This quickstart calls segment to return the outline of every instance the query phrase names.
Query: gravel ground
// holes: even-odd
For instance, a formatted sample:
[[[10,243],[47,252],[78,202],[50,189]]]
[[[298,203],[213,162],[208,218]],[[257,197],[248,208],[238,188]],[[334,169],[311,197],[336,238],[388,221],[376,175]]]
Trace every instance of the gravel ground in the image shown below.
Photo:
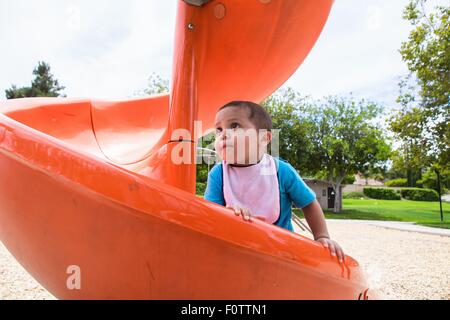
[[[35,280],[28,274],[25,270],[13,257],[0,241],[0,300],[54,300],[55,298]]]
[[[389,229],[378,226],[345,221],[328,220],[329,231],[332,238],[340,244],[346,254],[350,255],[358,261],[365,272],[371,289],[379,299],[402,300],[412,299],[417,300],[450,300],[450,237]]]
[[[357,259],[366,273],[370,287],[380,299],[431,299],[450,300],[450,237],[395,230],[366,224],[329,220],[328,224],[331,235],[343,248],[346,253]],[[0,299],[22,299],[45,300],[55,299],[52,295],[39,285],[15,260],[0,242]]]

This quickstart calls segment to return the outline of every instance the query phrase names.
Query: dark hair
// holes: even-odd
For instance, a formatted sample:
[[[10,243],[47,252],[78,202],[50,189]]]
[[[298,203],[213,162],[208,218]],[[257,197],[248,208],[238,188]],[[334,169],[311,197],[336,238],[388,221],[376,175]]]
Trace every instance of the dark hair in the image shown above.
[[[249,120],[254,124],[257,130],[265,129],[269,131],[273,130],[273,125],[271,117],[269,113],[260,105],[253,102],[247,101],[233,101],[228,103],[219,109],[218,112],[222,110],[231,107],[247,108],[250,112]]]

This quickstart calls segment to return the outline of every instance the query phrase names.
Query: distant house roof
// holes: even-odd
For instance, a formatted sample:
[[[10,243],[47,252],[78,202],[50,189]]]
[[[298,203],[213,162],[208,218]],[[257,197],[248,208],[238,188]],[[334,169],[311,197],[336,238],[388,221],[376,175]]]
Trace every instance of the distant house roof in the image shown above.
[[[302,179],[307,183],[311,183],[314,184],[321,183],[326,184],[331,186],[331,183],[327,181],[318,179],[308,178],[304,178],[306,179]]]
[[[324,180],[311,178],[305,178],[302,180],[304,180],[306,184],[315,185],[321,183],[319,184],[324,184],[330,187],[332,187],[332,183],[329,182]],[[343,188],[343,185],[340,187]]]
[[[369,179],[364,178],[361,174],[357,174],[356,176],[355,174],[355,182],[353,183],[354,185],[367,186],[384,186],[384,183],[380,181],[376,180],[372,178],[367,178]]]

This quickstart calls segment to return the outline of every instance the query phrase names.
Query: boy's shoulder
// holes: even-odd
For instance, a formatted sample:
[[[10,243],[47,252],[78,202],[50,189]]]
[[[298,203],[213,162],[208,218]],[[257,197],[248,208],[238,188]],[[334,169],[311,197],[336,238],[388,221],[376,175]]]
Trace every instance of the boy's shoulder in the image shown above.
[[[280,157],[274,157],[275,160],[278,165],[278,171],[281,172],[292,171],[293,168],[288,161]]]
[[[222,166],[222,162],[217,162],[210,171],[213,172],[211,171],[221,170],[223,165]]]
[[[281,161],[285,163],[288,163],[288,161],[278,156],[279,157],[273,157],[273,158]]]
[[[290,163],[286,160],[280,157],[273,157],[274,159],[279,161],[280,165],[285,165]]]
[[[221,178],[222,176],[222,171],[223,169],[222,162],[217,162],[211,170],[210,169],[209,175],[217,178]]]

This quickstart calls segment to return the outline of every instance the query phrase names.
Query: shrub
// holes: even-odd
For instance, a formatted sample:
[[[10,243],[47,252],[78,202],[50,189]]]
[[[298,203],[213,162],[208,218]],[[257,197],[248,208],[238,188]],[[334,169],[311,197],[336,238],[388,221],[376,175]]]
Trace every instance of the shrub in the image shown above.
[[[401,189],[401,193],[402,197],[409,200],[418,201],[438,201],[439,199],[438,193],[434,190],[430,189],[408,188],[404,188],[406,189]]]
[[[385,180],[385,176],[384,178],[383,174],[378,173],[374,175],[373,174],[373,179],[377,180],[375,181],[384,182]]]
[[[366,198],[364,194],[361,192],[348,192],[343,194],[343,199],[357,199]]]
[[[196,184],[196,194],[199,195],[203,196],[205,194],[206,188],[206,183],[198,182]]]
[[[400,194],[393,189],[381,188],[364,188],[364,195],[365,195],[370,198],[374,199],[387,200],[401,200],[401,198]]]
[[[356,179],[355,175],[349,175],[347,176],[346,176],[342,182],[342,184],[346,184],[350,185],[355,183]]]
[[[431,189],[438,191],[437,180],[437,175],[435,171],[431,169],[428,170],[428,171],[424,173],[421,181],[420,182],[424,188]],[[450,188],[450,169],[441,169],[441,189],[444,194],[445,190]]]
[[[422,188],[426,187],[424,185],[424,181],[422,178],[421,180],[417,180],[416,183],[416,187],[418,188]]]
[[[200,166],[197,167],[197,182],[207,183],[208,173],[208,168],[205,166],[200,165]]]
[[[386,186],[389,187],[406,187],[408,186],[408,182],[407,179],[393,179],[395,180],[391,180],[387,182],[386,181]]]

